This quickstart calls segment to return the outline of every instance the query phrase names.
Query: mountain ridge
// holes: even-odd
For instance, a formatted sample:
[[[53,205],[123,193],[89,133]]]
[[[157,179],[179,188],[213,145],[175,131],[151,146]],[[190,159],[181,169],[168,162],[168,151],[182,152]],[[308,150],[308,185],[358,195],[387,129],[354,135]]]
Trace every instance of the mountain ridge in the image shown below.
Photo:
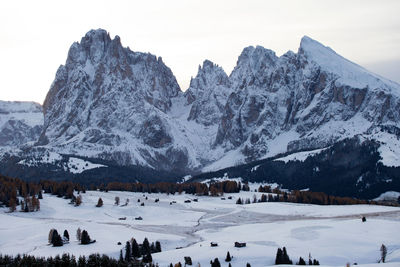
[[[121,46],[119,35],[112,39],[104,29],[90,30],[80,41],[72,44],[65,65],[60,65],[43,105],[44,120],[40,135],[21,140],[14,148],[25,147],[8,153],[24,158],[43,158],[45,153],[80,156],[114,162],[121,166],[137,165],[162,171],[171,171],[175,173],[189,173],[215,170],[270,157],[280,153],[325,148],[352,136],[361,135],[368,139],[382,140],[382,127],[398,127],[400,120],[400,85],[372,73],[339,55],[330,48],[306,36],[302,38],[298,52],[288,52],[279,57],[273,51],[260,46],[244,48],[238,58],[236,66],[229,75],[220,67],[209,60],[205,60],[185,92],[181,90],[172,72],[159,57],[147,53],[135,52]],[[393,140],[397,139],[398,134],[391,134]]]

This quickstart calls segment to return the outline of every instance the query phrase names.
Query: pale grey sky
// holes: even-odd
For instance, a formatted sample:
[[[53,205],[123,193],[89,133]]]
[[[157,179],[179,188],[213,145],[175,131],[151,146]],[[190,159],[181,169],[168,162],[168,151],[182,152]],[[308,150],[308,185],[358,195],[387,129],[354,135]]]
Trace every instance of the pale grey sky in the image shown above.
[[[301,37],[307,35],[334,49],[339,54],[387,78],[400,82],[400,0],[281,0],[277,1],[259,0],[231,0],[227,1],[209,0],[192,0],[102,1],[78,0],[60,1],[0,1],[0,100],[30,100],[42,103],[53,80],[58,66],[65,63],[69,47],[75,41],[79,41],[89,29],[105,28],[111,36],[120,35],[123,46],[128,46],[134,51],[148,52],[163,57],[163,61],[171,68],[183,90],[187,89],[190,77],[196,75],[198,66],[204,59],[208,59],[221,66],[229,74],[235,65],[238,57],[244,47],[251,45],[260,45],[273,50],[279,55],[289,50],[297,52]]]

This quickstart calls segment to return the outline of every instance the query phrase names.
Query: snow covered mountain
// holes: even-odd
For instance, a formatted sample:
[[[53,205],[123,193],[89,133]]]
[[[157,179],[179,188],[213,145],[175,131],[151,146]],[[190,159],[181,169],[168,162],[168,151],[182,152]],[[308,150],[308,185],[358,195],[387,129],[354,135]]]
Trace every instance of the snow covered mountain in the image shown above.
[[[65,65],[60,66],[43,105],[44,119],[43,131],[31,151],[95,158],[111,161],[121,166],[139,165],[155,169],[184,173],[196,171],[209,171],[269,157],[282,153],[326,148],[346,138],[362,135],[365,140],[375,139],[381,142],[383,163],[397,165],[400,153],[400,123],[400,85],[374,74],[336,54],[333,50],[307,37],[303,37],[297,54],[290,51],[279,57],[272,51],[259,46],[245,48],[239,57],[233,72],[228,76],[222,68],[207,60],[199,68],[197,76],[192,79],[188,90],[182,92],[173,74],[160,58],[150,54],[135,52],[123,47],[118,36],[112,39],[106,31],[99,29],[88,32],[82,39],[71,46]]]
[[[0,101],[0,147],[19,147],[30,142],[36,142],[42,130],[43,122],[43,114],[41,105],[33,102],[16,102]]]

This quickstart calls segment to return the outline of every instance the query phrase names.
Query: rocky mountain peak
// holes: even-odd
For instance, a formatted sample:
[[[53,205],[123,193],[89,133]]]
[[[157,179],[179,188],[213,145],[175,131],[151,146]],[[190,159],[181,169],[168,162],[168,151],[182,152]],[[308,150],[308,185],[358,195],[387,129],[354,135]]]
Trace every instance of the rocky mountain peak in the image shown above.
[[[278,58],[274,52],[261,46],[249,46],[244,49],[238,59],[237,64],[232,72],[230,76],[230,80],[234,83],[241,89],[245,87],[254,85],[256,86],[260,86],[266,82],[267,77],[277,64]],[[241,85],[238,81],[242,81]]]

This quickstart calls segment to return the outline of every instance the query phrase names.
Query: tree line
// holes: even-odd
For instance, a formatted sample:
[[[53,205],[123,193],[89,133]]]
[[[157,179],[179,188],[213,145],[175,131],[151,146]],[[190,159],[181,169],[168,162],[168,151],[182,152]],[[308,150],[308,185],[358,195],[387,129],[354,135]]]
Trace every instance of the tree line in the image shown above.
[[[128,262],[123,259],[124,258],[117,260],[104,254],[103,255],[97,254],[92,254],[88,256],[81,256],[78,258],[72,255],[68,254],[63,254],[62,256],[58,255],[54,257],[37,257],[29,255],[18,255],[16,256],[0,255],[0,266],[8,266],[12,267],[17,266],[45,267],[57,267],[55,266],[71,267],[101,266],[122,267],[128,266],[135,267],[152,267],[157,266],[152,263],[145,263],[141,260],[133,260]]]

